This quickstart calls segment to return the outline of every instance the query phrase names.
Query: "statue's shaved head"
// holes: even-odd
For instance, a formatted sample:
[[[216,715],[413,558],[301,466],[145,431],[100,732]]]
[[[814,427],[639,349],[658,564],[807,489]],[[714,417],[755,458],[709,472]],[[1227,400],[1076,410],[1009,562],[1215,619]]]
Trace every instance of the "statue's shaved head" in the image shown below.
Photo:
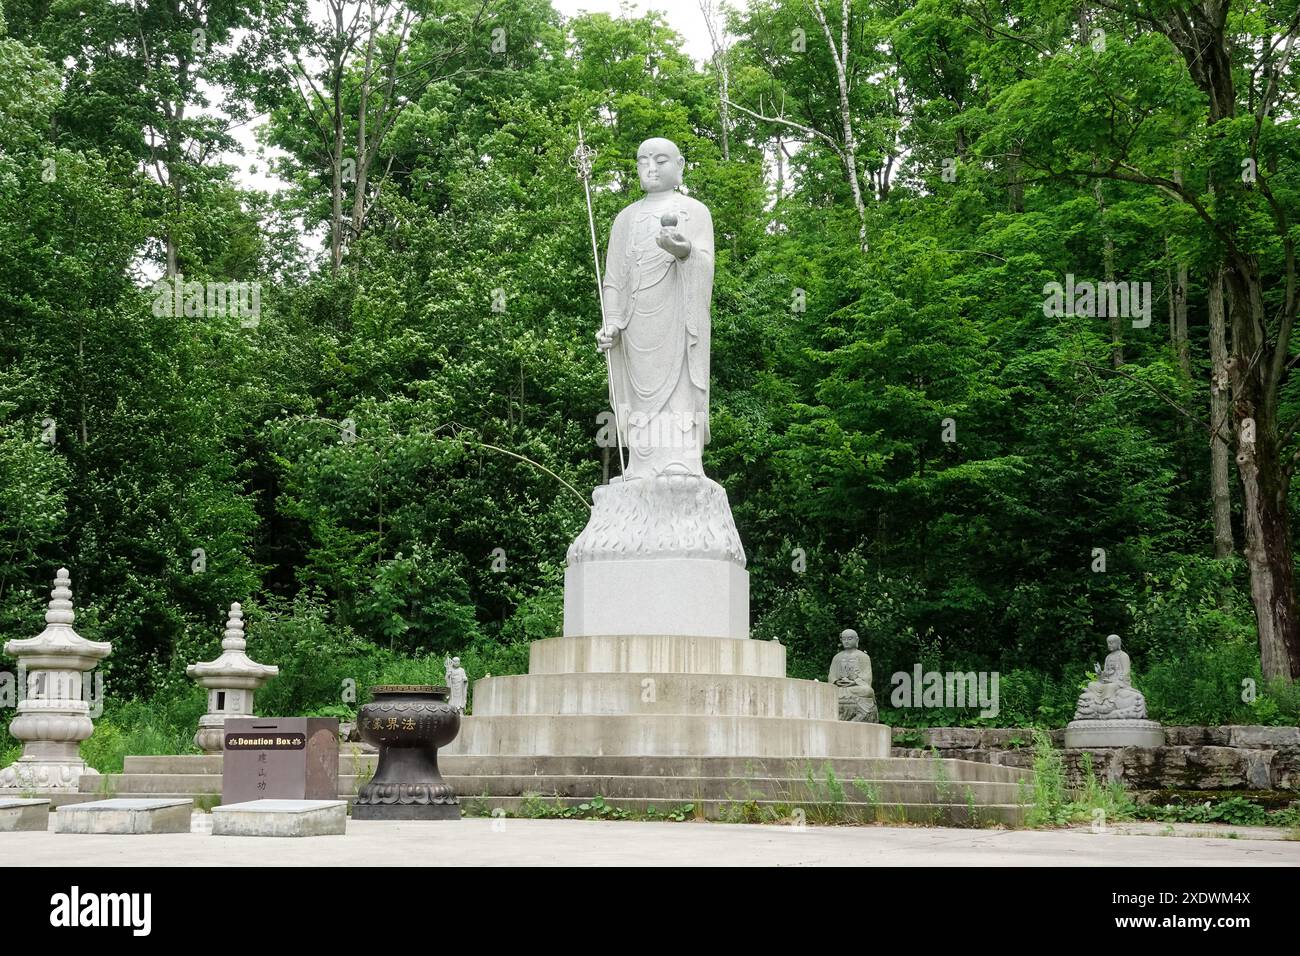
[[[660,137],[653,137],[644,141],[639,147],[637,153],[638,160],[642,157],[653,157],[662,153],[673,159],[684,161],[681,153],[675,143],[668,139]]]
[[[646,139],[639,147],[637,153],[637,166],[642,188],[648,193],[659,193],[673,190],[681,185],[684,166],[684,159],[678,147],[670,140],[660,137]]]

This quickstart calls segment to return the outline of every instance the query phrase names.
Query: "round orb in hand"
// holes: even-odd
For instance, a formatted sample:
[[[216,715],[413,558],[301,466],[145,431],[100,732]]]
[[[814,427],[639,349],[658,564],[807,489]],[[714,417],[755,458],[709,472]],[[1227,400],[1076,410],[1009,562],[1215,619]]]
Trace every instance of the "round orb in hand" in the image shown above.
[[[660,216],[661,226],[668,228],[673,228],[679,223],[676,215],[672,213],[666,213]]]

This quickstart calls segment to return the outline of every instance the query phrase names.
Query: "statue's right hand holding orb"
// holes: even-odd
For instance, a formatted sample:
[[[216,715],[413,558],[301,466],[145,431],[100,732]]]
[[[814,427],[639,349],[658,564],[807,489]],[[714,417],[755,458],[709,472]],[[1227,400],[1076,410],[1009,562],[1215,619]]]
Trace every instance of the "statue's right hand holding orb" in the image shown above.
[[[679,259],[685,259],[692,252],[692,244],[683,234],[676,229],[678,222],[677,216],[671,213],[667,213],[661,216],[661,228],[656,237],[656,243],[665,251]]]
[[[608,352],[613,348],[620,331],[617,327],[605,325],[596,334],[598,349],[603,352]]]

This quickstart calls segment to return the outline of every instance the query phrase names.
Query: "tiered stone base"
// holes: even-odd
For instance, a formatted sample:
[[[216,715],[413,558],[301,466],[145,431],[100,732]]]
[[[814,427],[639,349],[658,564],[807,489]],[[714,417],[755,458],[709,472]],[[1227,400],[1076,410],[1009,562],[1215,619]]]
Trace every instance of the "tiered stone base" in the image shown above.
[[[887,726],[838,721],[836,692],[832,685],[784,677],[785,648],[778,644],[733,638],[650,635],[562,637],[533,643],[528,675],[480,679],[474,689],[474,715],[463,719],[459,736],[441,752],[450,755],[681,757],[828,758],[888,757],[891,741]]]
[[[668,756],[784,758],[821,757],[885,757],[890,749],[890,729],[883,725],[797,718],[665,714],[599,715],[549,715],[478,716],[465,718],[459,738],[443,752],[476,756],[499,754],[545,757],[566,755],[652,757]]]

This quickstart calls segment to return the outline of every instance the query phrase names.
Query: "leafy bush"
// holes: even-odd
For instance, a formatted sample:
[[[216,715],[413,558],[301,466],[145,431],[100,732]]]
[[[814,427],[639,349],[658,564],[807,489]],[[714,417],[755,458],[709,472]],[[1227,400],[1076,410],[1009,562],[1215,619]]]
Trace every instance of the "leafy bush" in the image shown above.
[[[1136,808],[1138,818],[1166,822],[1207,823],[1222,823],[1245,826],[1296,826],[1300,821],[1300,809],[1293,807],[1271,811],[1242,796],[1233,796],[1217,801],[1206,801],[1202,803],[1149,805]]]
[[[1300,721],[1300,693],[1295,685],[1266,685],[1261,676],[1258,650],[1252,641],[1235,639],[1230,642],[1210,644],[1187,654],[1158,662],[1135,674],[1135,685],[1145,694],[1150,718],[1172,725],[1260,724],[1293,725]],[[1255,688],[1256,698],[1253,702],[1243,701],[1243,681],[1249,680]]]
[[[107,702],[104,714],[96,721],[93,735],[81,745],[81,755],[88,764],[103,773],[118,773],[122,771],[124,756],[185,754],[198,752],[192,743],[199,717],[205,712],[204,696],[196,687],[194,695],[167,701],[127,701],[119,703]]]

